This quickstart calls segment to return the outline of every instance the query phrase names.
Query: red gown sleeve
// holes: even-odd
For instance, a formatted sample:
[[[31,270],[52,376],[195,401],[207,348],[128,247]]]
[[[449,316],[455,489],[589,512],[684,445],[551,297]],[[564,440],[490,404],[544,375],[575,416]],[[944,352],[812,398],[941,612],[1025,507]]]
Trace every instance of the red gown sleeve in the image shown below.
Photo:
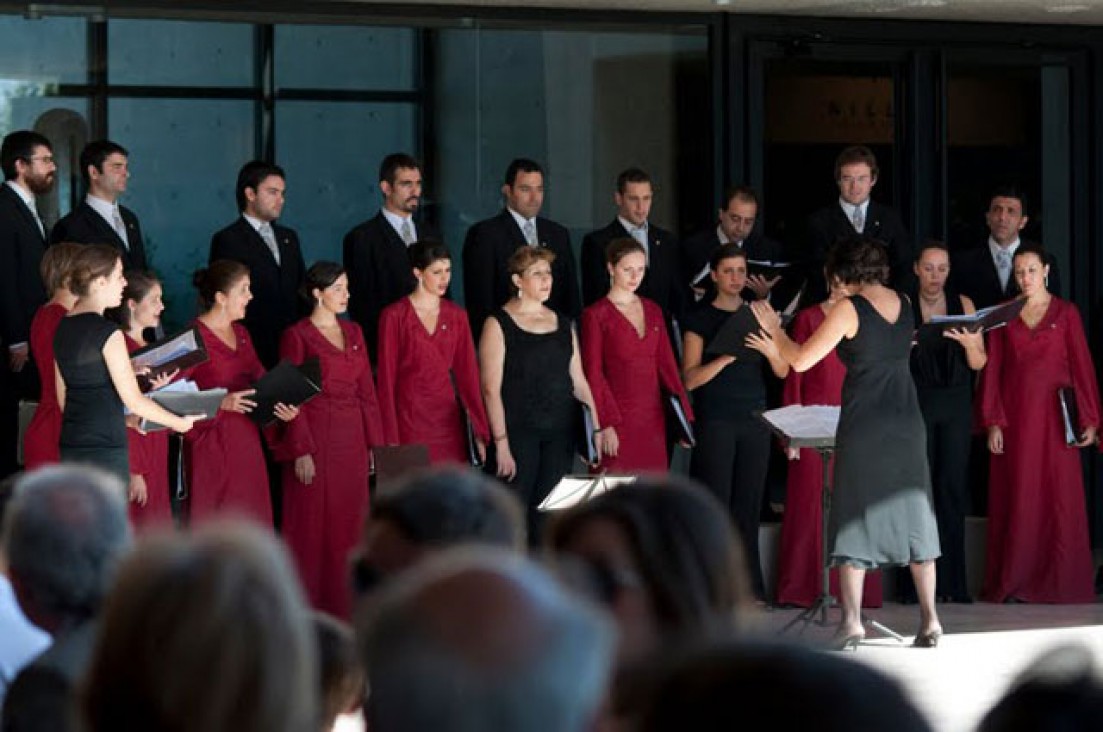
[[[370,361],[365,345],[362,329],[354,323],[349,323],[350,343],[357,343],[364,359],[364,367],[357,380],[357,386],[360,398],[363,428],[370,447],[386,445],[380,412],[380,406],[373,380]]]
[[[1100,426],[1100,412],[1099,399],[1094,367],[1085,337],[1081,318],[1077,307],[1071,303],[1066,303],[1068,315],[1066,319],[1065,337],[1070,367],[1072,385],[1075,390],[1081,430]]]
[[[665,327],[660,328],[658,359],[658,367],[660,382],[668,393],[677,395],[687,417],[691,422],[695,419],[673,351],[670,341],[666,336]],[[659,323],[663,324],[662,311],[656,308],[655,313]]]
[[[397,446],[400,442],[395,399],[396,377],[398,354],[403,335],[399,332],[398,311],[393,306],[383,309],[379,323],[377,359],[377,394],[385,444]]]
[[[586,379],[590,387],[598,414],[598,422],[605,427],[616,427],[621,424],[622,416],[605,375],[604,362],[604,341],[608,336],[603,327],[603,319],[600,311],[603,307],[604,297],[583,311],[581,321],[581,359]]]
[[[53,390],[56,396],[56,377],[54,366],[53,339],[60,321],[49,316],[48,304],[41,307],[33,318],[30,333],[30,352],[39,371],[42,394],[47,389]],[[56,398],[49,400],[55,403]]]
[[[979,425],[984,430],[992,426],[1007,427],[1007,421],[1002,399],[1002,374],[1004,355],[1007,346],[1007,333],[1014,323],[1009,323],[1006,327],[990,332],[987,342],[988,361],[981,373],[977,404]]]
[[[313,455],[317,450],[310,426],[310,421],[301,414],[297,418],[283,425],[278,443],[273,444],[276,459],[283,462],[292,461],[304,455]],[[307,346],[296,327],[292,326],[283,333],[280,344],[279,355],[281,360],[285,359],[296,365],[301,365],[308,357]]]
[[[482,398],[480,378],[472,333],[465,313],[460,309],[455,320],[457,339],[452,365],[460,398],[467,411],[477,437],[486,443],[490,443],[490,431],[484,403]]]
[[[789,373],[784,381],[782,399],[782,406],[803,405],[804,374],[790,367]],[[810,336],[809,319],[803,310],[794,320],[790,337],[796,344],[803,344]]]
[[[154,466],[149,453],[148,442],[140,433],[128,428],[129,462],[129,471],[131,475],[138,475],[147,476],[153,470]]]

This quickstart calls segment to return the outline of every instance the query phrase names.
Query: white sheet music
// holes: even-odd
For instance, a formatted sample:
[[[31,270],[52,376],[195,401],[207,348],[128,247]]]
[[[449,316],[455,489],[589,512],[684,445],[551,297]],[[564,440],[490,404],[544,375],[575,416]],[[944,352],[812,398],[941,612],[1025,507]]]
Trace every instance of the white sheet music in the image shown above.
[[[803,406],[799,404],[767,411],[761,415],[777,430],[792,439],[807,440],[833,438],[837,430],[840,412],[840,406],[819,405]]]
[[[595,476],[581,475],[569,475],[562,478],[538,507],[541,512],[547,512],[564,510],[580,504],[592,498],[605,493],[621,485],[628,484],[636,481],[636,476],[624,475],[599,475]]]
[[[183,355],[199,349],[199,343],[197,342],[195,329],[189,329],[176,338],[131,359],[132,364],[136,369],[144,367],[154,368],[171,361]]]

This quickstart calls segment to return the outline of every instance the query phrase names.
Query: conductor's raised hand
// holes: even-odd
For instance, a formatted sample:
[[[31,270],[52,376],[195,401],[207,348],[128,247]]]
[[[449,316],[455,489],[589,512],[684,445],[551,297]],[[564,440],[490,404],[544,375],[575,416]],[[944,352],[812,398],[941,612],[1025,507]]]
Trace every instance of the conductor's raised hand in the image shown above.
[[[250,389],[230,393],[223,399],[220,405],[221,409],[226,411],[246,414],[252,411],[256,406],[256,402],[248,397],[255,395],[255,389]]]
[[[281,403],[276,403],[273,408],[273,414],[280,420],[286,423],[292,421],[299,415],[300,411],[298,407]]]
[[[780,316],[768,302],[764,300],[759,300],[749,304],[751,309],[759,323],[765,333],[771,337],[775,336],[781,327],[781,320]]]
[[[1002,430],[999,426],[990,426],[988,429],[988,448],[992,454],[1001,455],[1004,453],[1004,438]]]
[[[745,340],[745,345],[753,350],[757,351],[767,358],[781,358],[776,341],[769,335],[760,331],[748,334]]]

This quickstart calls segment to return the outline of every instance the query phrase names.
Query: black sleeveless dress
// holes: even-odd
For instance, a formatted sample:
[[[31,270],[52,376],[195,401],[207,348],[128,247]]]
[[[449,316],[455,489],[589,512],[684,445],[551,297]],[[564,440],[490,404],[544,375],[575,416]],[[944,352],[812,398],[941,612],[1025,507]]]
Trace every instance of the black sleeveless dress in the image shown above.
[[[900,314],[895,323],[888,323],[863,296],[849,298],[858,315],[859,329],[854,338],[842,340],[836,350],[847,371],[843,386],[841,414],[837,435],[834,491],[829,521],[829,537],[833,564],[846,564],[867,569],[935,559],[940,553],[938,533],[932,504],[925,431],[908,362],[915,325],[910,304],[901,296]]]
[[[126,484],[129,480],[128,438],[123,405],[111,379],[103,355],[103,348],[109,338],[118,330],[118,326],[95,313],[81,313],[61,318],[54,339],[54,352],[57,365],[65,384],[66,392],[59,446],[61,461],[90,463],[117,475]]]

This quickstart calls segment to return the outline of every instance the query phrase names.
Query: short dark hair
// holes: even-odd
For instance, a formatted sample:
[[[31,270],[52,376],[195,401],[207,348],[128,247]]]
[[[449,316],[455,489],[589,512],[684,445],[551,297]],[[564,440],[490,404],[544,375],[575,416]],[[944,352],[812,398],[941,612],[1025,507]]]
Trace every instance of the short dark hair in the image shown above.
[[[1012,258],[1013,260],[1020,257],[1033,254],[1037,257],[1043,265],[1048,264],[1048,254],[1041,243],[1037,242],[1023,242],[1016,249]]]
[[[948,246],[944,241],[935,239],[926,239],[917,251],[914,262],[918,263],[926,251],[934,249],[942,251],[949,255],[950,251]]]
[[[221,259],[210,263],[208,267],[197,270],[193,276],[193,284],[198,293],[200,314],[206,313],[215,305],[217,293],[228,294],[234,285],[244,277],[249,275],[249,270],[247,266],[235,260]]]
[[[989,198],[989,208],[994,198],[1001,197],[1015,199],[1019,201],[1022,209],[1022,214],[1026,215],[1028,211],[1028,198],[1026,193],[1021,187],[1010,184],[1004,184],[994,188]]]
[[[733,199],[739,199],[754,204],[756,208],[760,206],[760,201],[757,192],[751,187],[747,185],[738,185],[727,188],[724,193],[722,209],[727,209],[730,205]]]
[[[76,254],[69,275],[69,283],[68,288],[72,294],[82,298],[90,293],[91,282],[101,277],[109,277],[121,258],[120,251],[111,245],[105,244],[91,244],[81,246],[81,251]]]
[[[876,178],[879,174],[879,170],[876,158],[874,154],[869,147],[862,145],[854,145],[846,148],[840,152],[836,160],[835,167],[835,180],[838,181],[841,175],[841,170],[845,165],[860,164],[865,164],[870,168],[872,176]]]
[[[121,304],[116,308],[112,308],[105,311],[104,315],[120,325],[128,331],[131,327],[131,312],[126,303],[131,300],[139,302],[145,298],[155,286],[160,285],[160,281],[153,272],[146,270],[129,270],[124,273],[126,281]]]
[[[51,297],[62,288],[68,289],[73,269],[84,246],[80,244],[63,242],[50,245],[43,256],[40,265],[40,273],[47,292]]]
[[[272,163],[258,160],[254,160],[243,165],[238,174],[235,190],[236,199],[239,211],[245,211],[247,202],[245,190],[250,188],[256,191],[258,187],[267,177],[274,176],[287,180],[282,168]]]
[[[543,175],[544,171],[540,164],[530,159],[524,158],[517,158],[510,162],[506,169],[504,181],[505,185],[512,187],[515,184],[517,176],[521,173],[539,173]]]
[[[452,261],[452,256],[448,248],[441,242],[433,240],[424,240],[410,245],[407,249],[407,256],[411,267],[420,270],[426,270],[433,262],[441,260]]]
[[[21,160],[27,162],[33,156],[35,148],[43,146],[53,151],[52,144],[44,135],[30,130],[20,130],[7,134],[0,145],[0,169],[2,169],[5,180],[14,180],[17,176],[16,161]]]
[[[384,158],[380,165],[378,181],[387,183],[393,185],[399,169],[411,169],[420,170],[420,165],[414,157],[406,153],[391,153]]]
[[[631,167],[618,174],[616,181],[616,189],[619,194],[623,194],[626,188],[629,183],[644,183],[653,184],[650,175],[639,167]]]
[[[314,303],[313,289],[324,290],[334,284],[340,276],[346,273],[345,267],[338,263],[327,261],[320,261],[313,264],[307,271],[303,282],[299,290],[300,297],[313,307]]]
[[[647,254],[644,248],[636,239],[629,237],[621,237],[613,239],[609,242],[605,249],[605,259],[606,263],[614,266],[627,255],[634,253]]]
[[[861,236],[852,236],[840,240],[828,251],[825,268],[829,282],[836,279],[845,284],[886,284],[889,276],[889,261],[887,251],[882,242],[871,237]]]
[[[710,258],[710,270],[716,271],[723,260],[731,258],[743,258],[746,262],[747,258],[747,252],[737,244],[733,242],[729,242],[719,246],[714,249]]]
[[[103,173],[103,164],[107,157],[113,154],[120,154],[128,158],[129,152],[119,144],[108,140],[99,140],[88,143],[82,150],[79,158],[80,172],[85,185],[90,185],[89,167],[94,167],[98,172]]]

